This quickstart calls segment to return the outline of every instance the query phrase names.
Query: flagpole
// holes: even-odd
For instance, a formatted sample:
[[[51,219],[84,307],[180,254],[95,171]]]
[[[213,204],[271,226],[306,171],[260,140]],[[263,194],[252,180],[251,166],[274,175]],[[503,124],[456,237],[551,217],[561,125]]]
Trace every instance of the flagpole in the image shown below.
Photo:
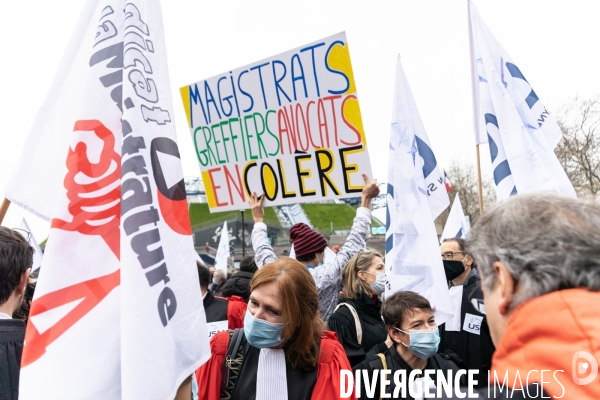
[[[9,199],[5,198],[4,198],[2,203],[0,206],[0,226],[6,214],[11,202]]]
[[[477,161],[478,183],[480,214],[483,214],[483,207],[482,184],[480,160],[480,152],[479,145],[480,141],[479,122],[478,118],[479,104],[478,92],[476,88],[478,84],[478,77],[475,65],[476,61],[474,51],[474,47],[471,16],[471,0],[466,0],[467,4],[468,20],[469,44],[471,67],[472,104],[473,108],[473,121],[474,131],[476,138],[476,155]]]
[[[479,144],[477,144],[476,147],[477,168],[478,180],[479,205],[480,207],[480,215],[482,215],[484,210],[483,202],[482,187],[481,169],[480,162],[480,155]]]

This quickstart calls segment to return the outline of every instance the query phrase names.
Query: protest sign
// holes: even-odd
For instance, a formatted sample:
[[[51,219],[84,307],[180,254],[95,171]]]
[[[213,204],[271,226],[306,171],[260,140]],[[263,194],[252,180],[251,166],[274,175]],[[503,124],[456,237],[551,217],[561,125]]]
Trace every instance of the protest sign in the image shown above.
[[[367,147],[345,33],[335,35],[266,59],[181,88],[181,93],[211,211],[246,209],[250,193],[265,194],[265,205],[291,204],[331,198],[359,197],[364,183],[361,173],[372,178]]]

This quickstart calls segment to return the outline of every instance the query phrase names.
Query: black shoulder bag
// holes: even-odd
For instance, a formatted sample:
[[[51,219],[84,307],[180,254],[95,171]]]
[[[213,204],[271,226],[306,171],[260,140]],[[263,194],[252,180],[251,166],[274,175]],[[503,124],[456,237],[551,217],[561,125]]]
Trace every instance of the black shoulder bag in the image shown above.
[[[225,359],[222,368],[222,375],[221,390],[220,394],[221,400],[227,400],[231,399],[231,395],[242,366],[244,359],[244,346],[245,338],[243,329],[237,329],[233,330],[229,330],[230,338],[229,344]]]

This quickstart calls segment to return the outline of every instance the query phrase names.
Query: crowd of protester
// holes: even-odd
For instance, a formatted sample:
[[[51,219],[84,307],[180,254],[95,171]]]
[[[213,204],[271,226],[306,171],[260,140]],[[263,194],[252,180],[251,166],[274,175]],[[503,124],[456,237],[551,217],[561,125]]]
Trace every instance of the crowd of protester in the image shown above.
[[[568,398],[600,398],[599,386],[574,384],[570,379],[542,383],[544,378],[529,371],[565,369],[576,352],[586,352],[600,360],[600,319],[597,312],[600,301],[600,204],[547,193],[514,196],[483,213],[466,239],[452,238],[441,243],[440,254],[450,291],[459,290],[460,307],[453,323],[437,324],[434,309],[424,296],[405,290],[385,298],[385,263],[382,255],[366,246],[371,226],[370,201],[379,193],[376,182],[366,181],[350,234],[333,259],[323,262],[327,239],[303,223],[289,229],[297,259],[276,256],[268,241],[261,196],[251,195],[250,204],[255,225],[251,236],[255,255],[242,258],[238,272],[228,277],[225,271],[197,264],[200,290],[209,328],[223,322],[228,329],[211,334],[211,358],[195,372],[192,398],[205,400],[228,399],[340,399],[342,370],[360,370],[368,380],[383,370],[427,373],[454,376],[459,369],[477,370],[479,398],[490,398],[488,371],[492,370],[512,383],[516,374],[529,376],[526,389],[512,393],[510,398],[539,398],[569,393]],[[0,226],[0,399],[17,399],[20,362],[28,308],[33,297],[34,283],[29,279],[33,249],[19,232]],[[357,399],[380,398],[379,380],[372,398],[364,390]],[[396,384],[392,379],[384,393],[393,394]],[[475,321],[472,328],[464,328],[471,321]],[[467,385],[464,375],[459,384]],[[413,399],[409,393],[400,398]]]

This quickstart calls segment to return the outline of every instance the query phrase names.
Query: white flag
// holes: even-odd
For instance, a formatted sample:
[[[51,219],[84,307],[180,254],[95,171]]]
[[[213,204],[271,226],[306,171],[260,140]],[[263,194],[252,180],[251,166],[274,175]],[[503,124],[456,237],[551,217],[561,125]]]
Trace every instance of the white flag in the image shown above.
[[[31,271],[32,273],[41,267],[42,262],[43,258],[43,254],[39,245],[36,240],[31,231],[24,217],[23,217],[20,224],[20,228],[25,231],[30,233],[29,240],[29,244],[33,247],[34,251],[33,258],[33,263]]]
[[[451,238],[461,238],[465,239],[470,229],[470,227],[467,221],[463,211],[462,206],[458,192],[453,203],[445,226],[442,234],[440,238],[440,245],[444,239]]]
[[[230,257],[229,238],[229,234],[226,220],[221,231],[221,235],[217,250],[217,253],[215,259],[215,268],[227,272],[228,268],[228,261]]]
[[[430,144],[427,134],[406,79],[401,65],[400,56],[398,56],[397,67],[397,74],[396,79],[402,81],[402,85],[406,88],[405,95],[395,96],[395,100],[402,111],[398,112],[394,109],[395,118],[392,122],[392,125],[396,124],[399,130],[408,126],[414,136],[415,145],[422,160],[422,171],[424,179],[424,188],[429,198],[429,205],[434,219],[438,217],[450,204],[449,197],[445,187],[444,175],[438,166],[436,158]],[[398,82],[395,87],[398,88]]]
[[[484,23],[473,4],[469,2],[470,8],[470,16],[472,75],[475,135],[477,144],[489,143],[492,166],[498,202],[514,194],[538,191],[555,191],[576,197],[573,187],[554,153],[554,149],[562,137],[561,131],[554,119],[548,112],[520,70]]]
[[[48,242],[30,313],[21,365],[20,399],[120,399],[149,398],[172,399],[181,383],[210,356],[205,319],[194,256],[188,249],[193,248],[185,189],[172,115],[172,103],[160,5],[158,0],[89,0],[85,6],[46,102],[39,112],[8,190],[11,200],[52,221]]]
[[[427,298],[436,310],[436,323],[442,324],[453,315],[452,308],[439,247],[430,204],[432,197],[428,194],[424,177],[424,158],[421,154],[416,133],[423,128],[418,111],[398,57],[389,150],[388,184],[387,195],[386,269],[386,297],[398,291],[414,291]],[[441,180],[438,190],[448,196]]]

